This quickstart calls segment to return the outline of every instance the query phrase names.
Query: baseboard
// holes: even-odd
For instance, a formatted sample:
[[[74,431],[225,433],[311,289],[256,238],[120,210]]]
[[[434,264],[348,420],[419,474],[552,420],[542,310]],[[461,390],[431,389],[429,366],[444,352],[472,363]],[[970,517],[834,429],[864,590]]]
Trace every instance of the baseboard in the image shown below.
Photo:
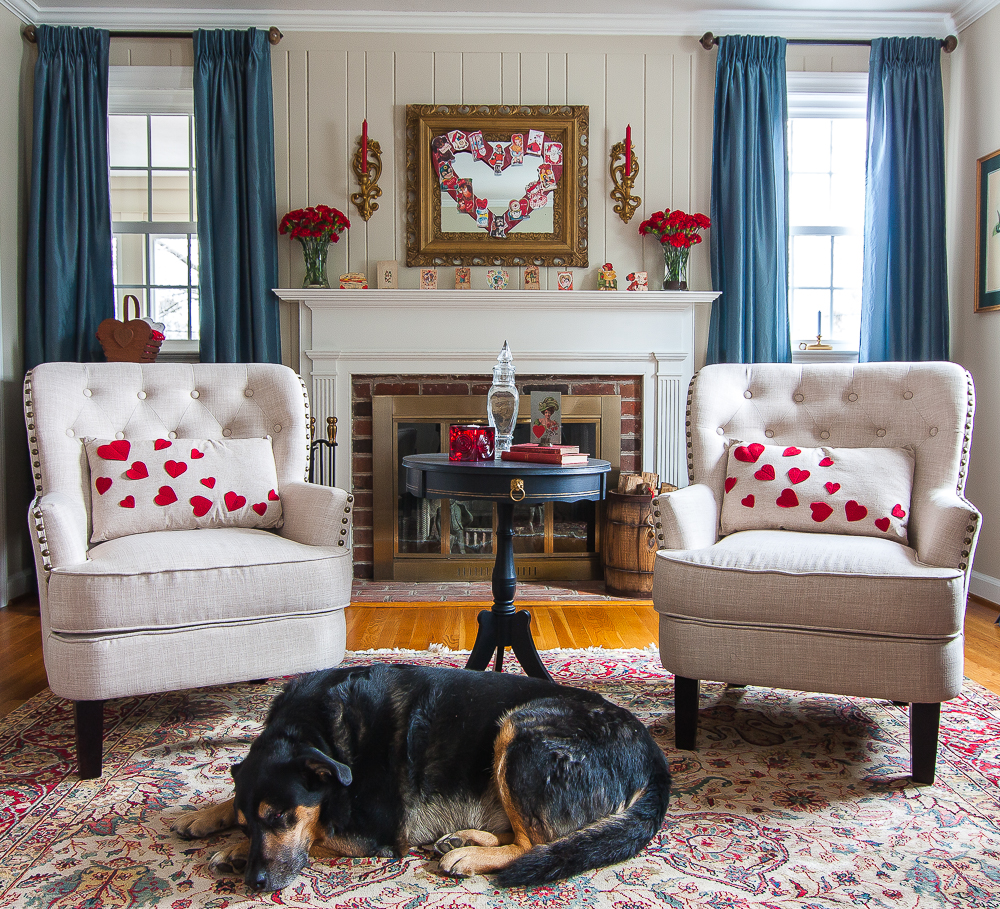
[[[971,573],[969,593],[993,604],[1000,604],[1000,580],[973,570]]]
[[[35,574],[34,569],[28,568],[14,573],[8,576],[6,588],[6,602],[2,605],[6,605],[21,597],[26,595],[34,590],[35,582]]]

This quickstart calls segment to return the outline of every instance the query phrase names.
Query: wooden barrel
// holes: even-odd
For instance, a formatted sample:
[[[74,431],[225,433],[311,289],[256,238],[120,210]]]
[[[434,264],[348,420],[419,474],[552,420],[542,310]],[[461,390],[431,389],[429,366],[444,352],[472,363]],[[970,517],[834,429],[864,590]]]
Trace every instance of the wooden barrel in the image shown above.
[[[647,599],[651,597],[656,546],[655,535],[652,531],[652,500],[649,494],[626,494],[609,491],[604,504],[604,516],[601,545],[606,591],[613,595]]]

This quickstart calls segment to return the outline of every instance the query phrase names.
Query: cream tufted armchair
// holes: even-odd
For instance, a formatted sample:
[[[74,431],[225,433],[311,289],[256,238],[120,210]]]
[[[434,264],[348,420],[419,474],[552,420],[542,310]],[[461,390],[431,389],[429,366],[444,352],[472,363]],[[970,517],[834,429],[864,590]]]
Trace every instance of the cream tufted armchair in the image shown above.
[[[343,490],[304,483],[309,455],[308,402],[302,381],[287,367],[261,364],[95,364],[45,363],[28,373],[24,384],[25,409],[36,495],[29,512],[38,580],[45,668],[52,692],[74,701],[80,777],[101,776],[104,700],[270,677],[334,666],[343,658],[346,638],[344,608],[349,604],[353,571],[350,540],[352,497]],[[284,517],[280,532],[228,527],[135,534],[91,545],[91,480],[83,437],[132,440],[258,438],[271,436]]]
[[[972,376],[954,363],[889,363],[858,365],[719,365],[703,368],[690,383],[686,428],[690,486],[660,496],[653,507],[659,545],[654,571],[653,601],[659,616],[659,646],[663,666],[676,675],[676,744],[684,750],[696,747],[700,679],[891,700],[910,704],[911,771],[915,782],[933,783],[941,702],[957,696],[963,681],[963,620],[980,514],[964,497],[974,412]],[[747,530],[720,537],[720,515],[728,470],[727,444],[730,439],[784,446],[850,448],[913,447],[915,456],[908,545],[876,537],[766,529]]]

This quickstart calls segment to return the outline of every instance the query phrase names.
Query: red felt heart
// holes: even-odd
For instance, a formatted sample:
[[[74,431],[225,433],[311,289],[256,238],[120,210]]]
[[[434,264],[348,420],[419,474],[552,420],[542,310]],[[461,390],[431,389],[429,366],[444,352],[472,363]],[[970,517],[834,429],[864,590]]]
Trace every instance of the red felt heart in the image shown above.
[[[97,454],[104,459],[109,460],[126,461],[131,447],[129,440],[115,440],[107,444],[98,447]]]
[[[139,480],[148,477],[148,470],[144,462],[140,461],[135,461],[132,465],[124,474],[129,478],[135,480]]]
[[[748,446],[740,446],[735,449],[734,456],[739,461],[750,463],[755,463],[764,451],[764,446],[759,443],[753,443]]]
[[[827,491],[831,495],[837,492],[841,488],[841,484],[832,482],[828,482],[824,485]]]
[[[213,477],[207,477],[200,480],[200,483],[210,489],[214,487],[216,483],[216,479]]]
[[[206,455],[202,452],[196,449],[192,449],[189,456],[193,459],[201,459]]]
[[[825,457],[820,461],[818,466],[823,467],[828,467],[833,466],[834,462],[831,458]]]
[[[809,470],[802,470],[794,467],[788,470],[788,476],[790,481],[794,486],[804,481],[809,478],[810,474]]]
[[[172,478],[176,478],[182,474],[187,470],[187,464],[184,462],[180,462],[172,460],[169,460],[164,463],[164,469]]]
[[[177,497],[172,487],[166,485],[160,487],[159,490],[158,495],[154,497],[154,503],[161,506],[165,506],[173,503],[177,501]]]
[[[801,450],[794,446],[790,446],[783,451],[783,457],[790,457],[801,454]]]
[[[262,502],[260,503],[256,503],[251,506],[254,512],[256,512],[260,516],[264,515],[268,507],[266,502]]]
[[[776,501],[776,504],[780,507],[787,508],[799,506],[799,501],[794,491],[789,488],[785,488]]]
[[[753,508],[755,503],[755,498],[753,494],[749,494],[741,500],[741,504],[749,508]]]
[[[208,498],[198,495],[191,497],[190,502],[192,506],[194,515],[199,518],[205,515],[211,509],[212,503]]]
[[[902,520],[906,515],[906,512],[902,509],[901,505],[897,503],[893,508],[891,512],[892,516]]]
[[[851,500],[846,503],[845,508],[846,517],[849,522],[854,522],[862,520],[868,515],[868,509],[854,500]]]
[[[737,483],[737,477],[727,477],[725,481],[725,489],[726,493],[730,492]]]
[[[224,498],[227,510],[231,512],[243,507],[246,503],[246,498],[237,494],[233,490],[226,493]]]
[[[135,501],[134,496],[130,495],[119,502],[120,506],[124,508],[135,508]]]
[[[170,440],[160,438],[154,441],[154,450],[159,451],[171,447],[172,443]]]
[[[764,464],[759,470],[755,472],[754,477],[759,480],[764,481],[770,481],[775,479],[775,472],[773,466],[769,464]]]
[[[877,528],[883,532],[888,532],[890,525],[890,520],[887,516],[879,519],[877,519],[874,522]]]
[[[831,506],[824,502],[813,502],[809,504],[812,511],[812,517],[815,522],[823,522],[832,514],[833,510]]]
[[[95,486],[99,494],[102,495],[111,487],[113,482],[111,478],[107,477],[97,477],[95,480]]]
[[[279,501],[279,496],[276,490],[273,489],[268,492],[268,499],[271,501]]]
[[[545,431],[545,427],[539,424],[532,427],[532,432],[536,438],[540,438],[544,435]]]

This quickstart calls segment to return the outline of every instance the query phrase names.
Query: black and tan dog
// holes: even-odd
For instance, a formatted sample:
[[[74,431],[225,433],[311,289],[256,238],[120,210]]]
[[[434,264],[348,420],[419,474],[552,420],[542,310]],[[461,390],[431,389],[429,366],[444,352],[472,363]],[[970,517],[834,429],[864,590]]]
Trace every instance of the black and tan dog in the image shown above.
[[[378,665],[313,673],[291,682],[273,703],[264,728],[242,763],[233,766],[234,799],[184,816],[172,828],[184,838],[203,837],[237,824],[248,838],[212,857],[211,865],[223,871],[244,871],[246,883],[255,890],[277,890],[289,884],[313,856],[403,856],[411,847],[434,846],[444,873],[460,876],[495,872],[499,886],[533,886],[634,857],[660,829],[668,803],[670,777],[665,757],[644,726],[632,714],[591,692],[515,675],[402,665]]]

